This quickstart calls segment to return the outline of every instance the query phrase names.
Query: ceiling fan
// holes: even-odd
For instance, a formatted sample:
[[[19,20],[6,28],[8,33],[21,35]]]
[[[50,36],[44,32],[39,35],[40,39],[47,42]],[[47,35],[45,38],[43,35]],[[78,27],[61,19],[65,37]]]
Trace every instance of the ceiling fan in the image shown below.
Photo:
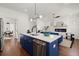
[[[56,16],[55,13],[52,13],[53,18],[59,18],[61,16]]]

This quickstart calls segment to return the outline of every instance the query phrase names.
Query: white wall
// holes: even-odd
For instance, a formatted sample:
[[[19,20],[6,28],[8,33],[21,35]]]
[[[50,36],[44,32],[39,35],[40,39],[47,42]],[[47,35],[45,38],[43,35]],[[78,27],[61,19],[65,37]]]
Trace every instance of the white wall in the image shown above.
[[[74,33],[75,34],[75,38],[78,39],[79,39],[79,9],[76,7],[65,7],[65,8],[61,10],[59,14],[61,15],[61,18],[59,19],[58,20],[62,19],[60,20],[63,21],[67,26],[68,33]]]
[[[46,26],[50,25],[50,20],[49,19],[45,17],[46,18],[39,19],[37,20],[38,30],[42,30],[44,26]]]
[[[75,34],[75,37],[76,39],[79,39],[79,9],[78,6],[76,7],[76,6],[72,6],[72,5],[65,6],[59,12],[57,11],[56,15],[59,15],[61,17],[57,19],[54,19],[55,21],[54,22],[61,21],[64,22],[67,25],[67,31],[68,33],[72,33]],[[51,18],[48,18],[48,19],[43,18],[46,20],[48,20],[48,21],[43,21],[43,19],[39,20],[38,27],[40,27],[39,24],[41,25],[42,28],[45,24],[49,24],[50,22],[52,22],[53,18],[51,19]],[[60,7],[59,7],[60,8]],[[50,21],[49,20],[50,20]],[[49,22],[48,22],[49,21]],[[43,25],[43,26],[42,26]]]
[[[0,17],[3,18],[4,22],[11,21],[11,20],[15,19],[13,20],[17,20],[14,22],[16,22],[17,28],[17,33],[19,34],[23,32],[27,32],[27,29],[29,29],[31,24],[28,19],[28,18],[27,14],[26,14],[16,11],[9,9],[1,7],[0,8]],[[9,20],[9,18],[10,18],[10,19]],[[4,25],[5,27],[5,24]],[[12,18],[13,18],[13,19],[12,19]]]
[[[53,20],[59,21],[63,21],[67,26],[68,33],[74,33],[76,38],[79,39],[79,8],[78,4],[77,6],[74,4],[64,4],[59,6],[58,7],[54,5],[53,7],[57,7],[58,8],[53,8],[49,7],[52,8],[48,10],[48,9],[45,10],[49,11],[50,10],[53,14],[54,10],[57,16],[58,15],[61,17],[57,19],[55,19]],[[29,18],[26,13],[23,13],[16,11],[5,8],[0,7],[0,17],[5,18],[6,17],[10,17],[16,19],[17,24],[18,28],[17,26],[18,30],[17,29],[18,33],[25,32],[27,32],[27,29],[31,28],[33,26],[30,24],[34,24],[28,21],[30,20],[28,20]],[[38,29],[40,29],[44,26],[49,25],[50,22],[52,22],[53,18],[49,18],[51,17],[47,18],[47,16],[51,15],[49,14],[43,17],[43,18],[38,20],[37,25],[38,23]],[[40,12],[42,12],[41,10]]]

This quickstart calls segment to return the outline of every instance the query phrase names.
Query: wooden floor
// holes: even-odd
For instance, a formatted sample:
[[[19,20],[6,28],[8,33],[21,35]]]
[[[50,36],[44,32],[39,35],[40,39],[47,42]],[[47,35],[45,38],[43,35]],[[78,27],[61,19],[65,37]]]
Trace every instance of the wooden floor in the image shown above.
[[[79,40],[75,40],[73,45],[72,48],[69,48],[61,46],[59,48],[60,56],[79,56]]]
[[[4,46],[4,50],[1,52],[0,53],[1,56],[30,56],[30,55],[27,51],[22,48],[21,49],[20,43],[17,43],[19,42],[15,39],[16,40],[10,39],[6,40],[3,42],[5,43]],[[79,41],[75,40],[74,44],[72,48],[62,47],[64,46],[59,46],[59,52],[60,54],[58,55],[63,56],[79,56]]]
[[[3,56],[30,56],[30,54],[22,48],[21,47],[19,43],[18,43],[16,39],[15,40],[7,39],[9,40],[5,40],[4,43],[4,48],[2,52],[0,52],[0,55]]]

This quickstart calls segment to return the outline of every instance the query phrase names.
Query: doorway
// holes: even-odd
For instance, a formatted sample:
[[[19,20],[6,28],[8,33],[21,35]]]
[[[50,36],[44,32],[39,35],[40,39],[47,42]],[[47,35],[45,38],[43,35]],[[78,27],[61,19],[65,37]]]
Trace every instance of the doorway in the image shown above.
[[[3,35],[4,33],[3,38],[4,43],[3,44],[4,48],[3,51],[7,51],[7,49],[10,49],[14,46],[16,46],[15,40],[17,39],[15,39],[17,34],[15,33],[17,33],[16,28],[17,30],[16,19],[9,17],[4,17],[3,20]],[[10,42],[10,46],[9,44]]]
[[[16,26],[17,28],[16,23],[16,19],[8,17],[6,17],[3,19],[3,23],[4,27],[3,25],[4,31],[3,29],[4,35],[4,40],[12,39],[16,39],[15,38],[17,34],[15,33],[17,33],[16,28],[17,30]]]

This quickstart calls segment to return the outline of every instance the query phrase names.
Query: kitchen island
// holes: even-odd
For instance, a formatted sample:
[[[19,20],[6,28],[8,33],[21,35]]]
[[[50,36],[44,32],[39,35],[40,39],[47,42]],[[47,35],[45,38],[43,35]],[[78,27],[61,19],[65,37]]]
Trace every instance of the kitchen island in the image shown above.
[[[33,54],[37,51],[33,50],[35,49],[34,45],[33,41],[34,43],[34,40],[39,40],[47,44],[44,45],[44,48],[42,52],[41,50],[41,52],[45,53],[41,55],[52,56],[58,56],[59,54],[59,41],[63,40],[63,36],[57,35],[51,35],[45,36],[45,35],[41,33],[37,33],[36,35],[32,34],[22,33],[20,35],[20,41],[22,48],[26,49],[31,55],[35,55]]]

